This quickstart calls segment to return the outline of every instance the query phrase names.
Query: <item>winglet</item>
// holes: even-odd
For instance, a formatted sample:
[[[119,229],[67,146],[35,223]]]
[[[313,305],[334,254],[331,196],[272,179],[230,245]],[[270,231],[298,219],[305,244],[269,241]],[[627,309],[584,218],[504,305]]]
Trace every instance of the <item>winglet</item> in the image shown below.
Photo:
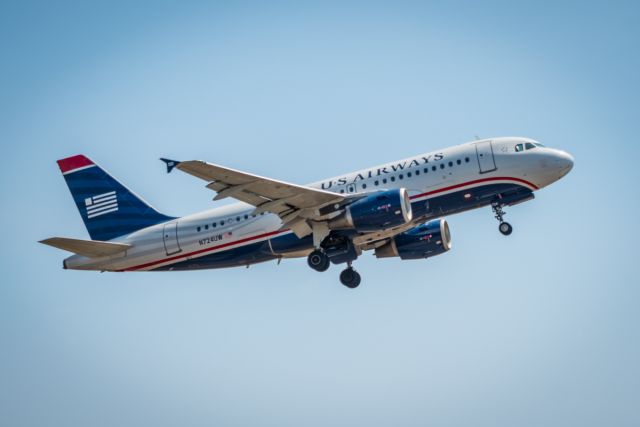
[[[179,161],[173,160],[165,158],[160,158],[161,162],[162,160],[166,165],[167,169],[167,173],[171,173],[171,171],[181,162]]]

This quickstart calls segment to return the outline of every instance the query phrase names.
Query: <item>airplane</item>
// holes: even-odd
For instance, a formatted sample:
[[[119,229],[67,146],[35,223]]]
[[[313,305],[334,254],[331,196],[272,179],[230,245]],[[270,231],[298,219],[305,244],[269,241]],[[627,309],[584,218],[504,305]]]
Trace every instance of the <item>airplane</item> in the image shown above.
[[[501,137],[474,141],[342,175],[306,185],[299,185],[256,175],[199,160],[179,161],[162,158],[168,174],[176,169],[206,181],[206,188],[216,192],[214,201],[232,197],[240,202],[181,217],[174,217],[160,213],[84,155],[76,155],[57,162],[92,240],[57,237],[46,239],[40,242],[75,254],[63,260],[63,269],[123,272],[130,271],[176,271],[245,266],[272,260],[306,257],[310,268],[323,273],[332,265],[346,264],[346,268],[340,273],[340,282],[348,288],[358,287],[362,277],[351,265],[365,251],[372,251],[377,258],[397,257],[403,260],[426,259],[449,251],[452,246],[451,233],[444,217],[489,205],[499,223],[499,232],[508,237],[514,228],[504,220],[505,208],[534,199],[534,193],[565,176],[573,168],[573,158],[568,152],[546,147],[531,138]]]

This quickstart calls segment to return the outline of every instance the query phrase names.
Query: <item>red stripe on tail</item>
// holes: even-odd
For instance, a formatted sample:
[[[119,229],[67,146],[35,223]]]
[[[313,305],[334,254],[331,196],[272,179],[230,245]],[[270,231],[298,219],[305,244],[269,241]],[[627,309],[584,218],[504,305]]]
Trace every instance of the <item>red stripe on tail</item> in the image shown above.
[[[89,159],[83,155],[74,156],[59,160],[57,162],[62,173],[69,172],[82,167],[93,165],[94,163]]]

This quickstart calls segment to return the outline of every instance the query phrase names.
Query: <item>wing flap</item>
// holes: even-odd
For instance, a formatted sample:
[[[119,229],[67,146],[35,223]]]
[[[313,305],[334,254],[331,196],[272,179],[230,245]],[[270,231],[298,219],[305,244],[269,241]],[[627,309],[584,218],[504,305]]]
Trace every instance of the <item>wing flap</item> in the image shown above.
[[[59,249],[60,249],[91,258],[115,255],[124,252],[132,246],[128,244],[100,241],[76,239],[60,237],[52,237],[39,242]]]

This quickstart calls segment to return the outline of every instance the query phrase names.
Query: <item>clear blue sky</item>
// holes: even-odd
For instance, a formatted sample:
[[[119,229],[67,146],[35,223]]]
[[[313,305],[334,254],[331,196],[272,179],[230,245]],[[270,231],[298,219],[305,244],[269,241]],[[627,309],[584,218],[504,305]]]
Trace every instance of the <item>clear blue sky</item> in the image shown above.
[[[638,248],[640,10],[635,2],[370,2],[297,2],[217,4],[210,2],[20,2],[0,5],[0,120],[3,245],[0,267],[0,425],[7,426],[302,426],[568,426],[639,426],[640,361]],[[336,267],[321,275],[309,269],[303,259],[248,268],[179,273],[104,274],[62,271],[63,253],[35,242],[50,236],[88,237],[54,160],[81,152],[91,157],[166,214],[181,215],[212,207],[212,194],[200,181],[183,174],[166,175],[158,157],[199,158],[300,184],[470,140],[479,137],[525,135],[574,154],[576,167],[565,179],[538,193],[536,200],[507,210],[515,231],[509,239],[500,236],[489,208],[449,218],[454,241],[453,251],[425,261],[376,260],[368,253],[356,262],[364,283],[355,293],[338,284]]]

